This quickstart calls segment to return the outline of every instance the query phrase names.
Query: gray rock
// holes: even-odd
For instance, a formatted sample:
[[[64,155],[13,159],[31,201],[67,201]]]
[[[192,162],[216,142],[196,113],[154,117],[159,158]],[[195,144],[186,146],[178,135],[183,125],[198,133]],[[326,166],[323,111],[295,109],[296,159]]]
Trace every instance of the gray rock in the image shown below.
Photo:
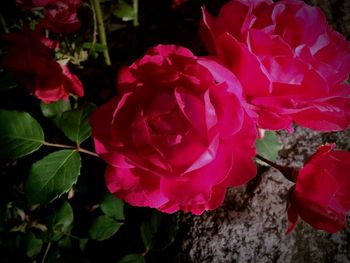
[[[289,235],[284,234],[288,226],[286,208],[286,202],[288,191],[292,184],[274,169],[264,168],[255,179],[246,186],[229,190],[223,206],[216,210],[205,213],[201,216],[186,215],[183,221],[183,225],[185,236],[182,246],[182,261],[187,262],[300,262],[350,262],[350,220],[348,220],[347,228],[333,235],[314,229],[301,221],[296,229]],[[350,150],[350,130],[336,133],[325,133],[321,134],[310,130],[297,127],[294,133],[279,132],[279,138],[284,146],[280,153],[280,157],[277,162],[281,164],[296,166],[301,166],[305,160],[322,144],[329,142],[337,142],[340,149]]]

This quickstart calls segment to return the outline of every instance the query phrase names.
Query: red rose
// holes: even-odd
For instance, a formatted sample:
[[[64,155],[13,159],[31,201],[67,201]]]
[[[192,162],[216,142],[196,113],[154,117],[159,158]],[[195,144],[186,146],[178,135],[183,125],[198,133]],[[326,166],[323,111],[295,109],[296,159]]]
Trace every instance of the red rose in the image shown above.
[[[40,22],[38,26],[43,28],[48,29],[56,33],[71,33],[77,31],[80,27],[80,22],[77,16],[77,10],[81,4],[81,0],[61,0],[57,1],[53,0],[17,0],[17,4],[24,8],[43,7],[45,12],[44,17]]]
[[[201,214],[204,210],[215,209],[222,203],[227,187],[244,184],[256,175],[256,168],[252,159],[255,154],[254,145],[257,133],[253,119],[247,114],[241,94],[241,87],[234,75],[215,61],[195,57],[188,49],[172,45],[160,45],[150,49],[144,57],[121,71],[118,80],[119,97],[111,100],[94,112],[91,119],[92,131],[97,152],[108,164],[105,176],[108,189],[118,197],[135,206],[146,206],[156,208],[163,212],[172,213],[178,210],[189,211],[195,214]]]
[[[77,31],[80,27],[80,22],[77,16],[77,10],[80,5],[80,0],[69,1],[68,0],[64,1],[55,1],[55,5],[51,6],[51,8],[48,8],[44,18],[39,25],[56,33],[71,33]]]
[[[176,8],[183,4],[187,1],[189,0],[172,0],[172,8]]]
[[[83,96],[83,88],[79,79],[73,74],[69,70],[67,66],[62,66],[53,59],[50,48],[45,45],[53,46],[52,41],[43,41],[40,36],[32,32],[26,32],[22,33],[9,33],[4,36],[4,38],[8,43],[7,54],[3,61],[4,66],[10,70],[14,75],[23,85],[25,87],[39,99],[46,103],[54,102],[60,99],[64,99],[68,98],[69,93],[73,93],[79,96]]]
[[[48,5],[54,4],[57,1],[53,0],[16,0],[17,5],[18,5],[23,8],[29,9],[37,7],[44,7]]]
[[[213,17],[204,10],[203,14],[202,33],[203,39],[209,51],[218,56],[220,60],[232,70],[241,82],[247,99],[256,109],[259,114],[259,125],[266,129],[277,129],[290,128],[293,121],[302,126],[321,131],[332,131],[346,129],[350,123],[350,86],[343,83],[348,77],[350,70],[350,44],[343,36],[336,32],[328,25],[325,17],[319,8],[310,6],[301,1],[293,0],[286,0],[275,3],[267,0],[234,0],[223,6],[218,17]]]
[[[302,169],[298,173],[294,191],[292,194],[291,203],[288,212],[290,224],[288,232],[294,229],[299,215],[302,219],[314,227],[332,233],[336,232],[344,227],[347,213],[350,209],[350,152],[340,151],[332,151],[336,144],[321,146],[317,151],[308,161]]]

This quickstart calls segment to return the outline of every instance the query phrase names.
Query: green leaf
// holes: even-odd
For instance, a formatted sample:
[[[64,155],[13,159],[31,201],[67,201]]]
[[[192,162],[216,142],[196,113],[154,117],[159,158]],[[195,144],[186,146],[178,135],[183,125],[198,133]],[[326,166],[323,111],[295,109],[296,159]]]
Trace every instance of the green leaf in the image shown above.
[[[101,209],[105,215],[112,217],[117,220],[123,220],[125,219],[124,214],[124,202],[113,195],[109,193],[108,193],[101,204]]]
[[[119,18],[120,18],[124,21],[130,21],[134,19],[135,17],[135,13],[133,5],[128,3],[124,0],[118,0],[118,2],[116,6],[112,12],[113,15]]]
[[[82,142],[91,136],[91,130],[88,118],[89,118],[90,114],[94,111],[96,107],[94,104],[86,103],[80,108],[76,110],[68,111],[63,113],[60,123],[60,127],[67,137],[78,144],[82,143]]]
[[[74,218],[73,211],[71,206],[68,202],[64,201],[60,207],[50,216],[48,225],[50,230],[50,240],[52,241],[56,241],[61,238],[64,234],[65,233],[70,233],[71,230],[73,226],[73,222]]]
[[[11,111],[5,110],[0,109],[0,159],[16,159],[29,154],[39,149],[43,143],[44,139],[44,134],[42,129],[39,123],[26,112]]]
[[[90,239],[85,239],[81,238],[80,240],[79,238],[79,247],[82,252],[84,252],[87,244],[89,240]]]
[[[11,89],[16,88],[18,85],[16,81],[14,79],[12,75],[8,72],[1,72],[0,75],[0,92],[2,92]]]
[[[48,155],[41,160],[33,164],[26,185],[26,192],[30,204],[44,204],[50,202],[69,190],[76,182],[80,173],[81,162],[79,153],[73,150],[61,150]]]
[[[151,217],[150,220],[141,224],[141,237],[145,247],[148,249],[149,249],[152,247],[153,243],[153,239],[155,234],[158,230],[160,225],[161,219],[161,214],[157,212],[153,212]]]
[[[57,245],[59,249],[64,250],[71,250],[73,247],[71,238],[68,236],[66,236],[64,237],[57,242]]]
[[[178,214],[171,215],[167,215],[163,217],[162,218],[162,223],[160,229],[157,231],[156,236],[153,247],[158,251],[160,250],[164,250],[168,247],[175,241],[179,227],[179,223],[181,219],[181,213],[176,213]]]
[[[107,49],[107,46],[103,44],[99,43],[95,43],[93,47],[93,51],[96,52],[102,52]],[[83,48],[86,49],[90,49],[92,44],[91,42],[86,42],[83,44]]]
[[[5,223],[6,209],[4,209],[4,208],[1,204],[0,209],[0,233],[4,231],[5,231],[5,225],[6,225]]]
[[[55,125],[59,127],[61,118],[63,113],[71,109],[71,105],[69,101],[70,100],[61,100],[48,104],[41,102],[41,105],[40,103],[41,110],[44,116],[50,119]]]
[[[39,254],[42,248],[43,243],[41,239],[36,238],[34,234],[32,232],[28,232],[28,233],[26,236],[26,242],[27,246],[26,251],[26,255],[29,257],[33,257]]]
[[[100,241],[107,239],[113,236],[119,229],[122,224],[109,217],[105,215],[101,216],[99,216],[93,223],[89,231],[90,237],[95,240]]]
[[[146,263],[144,256],[145,255],[139,254],[131,254],[124,256],[122,259],[117,262],[118,263]]]
[[[271,161],[275,161],[278,156],[279,149],[280,151],[282,147],[282,146],[278,139],[275,132],[271,131],[267,131],[264,135],[263,139],[259,139],[256,141],[256,145],[257,153],[262,156]],[[258,162],[260,163],[265,165],[266,164],[262,162]]]

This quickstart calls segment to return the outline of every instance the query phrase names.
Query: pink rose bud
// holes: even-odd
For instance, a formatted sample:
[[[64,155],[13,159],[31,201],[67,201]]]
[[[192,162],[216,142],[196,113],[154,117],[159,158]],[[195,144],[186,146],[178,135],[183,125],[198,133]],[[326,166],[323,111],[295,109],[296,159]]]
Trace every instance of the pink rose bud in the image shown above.
[[[300,170],[297,177],[295,187],[292,193],[290,206],[288,210],[289,226],[287,233],[291,232],[296,225],[297,220],[299,216],[313,227],[332,233],[336,232],[345,226],[345,222],[346,216],[350,209],[350,152],[342,151],[333,151],[335,144],[329,144],[320,147],[317,151],[306,163]]]
[[[261,128],[274,130],[283,129],[291,129],[292,122],[319,131],[334,131],[346,129],[350,123],[350,86],[344,83],[348,78],[350,70],[350,43],[340,34],[336,32],[328,25],[325,17],[319,8],[310,6],[301,1],[293,0],[283,0],[275,3],[269,0],[232,0],[223,6],[218,16],[214,17],[203,8],[203,18],[201,30],[203,40],[209,52],[219,58],[241,81],[246,98],[255,108],[259,115],[258,123]]]
[[[118,82],[119,97],[111,100],[94,112],[91,119],[92,130],[96,151],[108,164],[105,176],[107,187],[116,196],[135,206],[143,206],[155,208],[163,212],[172,213],[180,210],[200,214],[204,211],[214,209],[222,204],[227,187],[244,184],[255,176],[256,168],[253,161],[257,132],[254,119],[250,116],[241,93],[241,86],[233,74],[214,60],[195,57],[187,48],[171,45],[159,45],[149,50],[144,57],[120,71]]]

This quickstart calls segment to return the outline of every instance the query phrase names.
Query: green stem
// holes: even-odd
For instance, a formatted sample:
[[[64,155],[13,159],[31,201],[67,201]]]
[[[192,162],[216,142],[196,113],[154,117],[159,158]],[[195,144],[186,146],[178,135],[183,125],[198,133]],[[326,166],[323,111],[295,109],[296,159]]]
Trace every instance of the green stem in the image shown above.
[[[134,15],[133,24],[135,27],[139,25],[138,16],[138,0],[133,0],[133,5]]]
[[[274,168],[281,172],[284,177],[289,180],[289,181],[294,182],[296,181],[297,173],[297,169],[292,167],[284,166],[279,165],[269,160],[258,154],[257,153],[256,158],[257,158]]]
[[[66,236],[70,238],[77,239],[75,240],[79,240],[84,239],[77,236],[73,235],[69,233],[63,232],[58,230],[54,230],[55,233],[61,234]]]
[[[43,143],[42,141],[43,145],[44,145],[52,147],[64,148],[69,149],[74,149],[78,151],[79,152],[87,154],[95,157],[100,157],[97,154],[93,152],[79,147],[80,146],[75,147],[70,145],[59,144],[51,143],[44,141]]]
[[[8,27],[7,26],[4,18],[2,14],[0,12],[0,22],[2,26],[5,33],[8,33],[9,31]]]
[[[46,258],[51,247],[51,242],[49,242],[47,246],[43,257],[41,262],[44,263],[46,260]]]
[[[45,141],[44,140],[43,145],[54,147],[63,148],[75,149],[75,147],[73,146],[60,144],[50,143]]]
[[[79,147],[77,147],[77,151],[84,153],[89,155],[94,156],[99,158],[98,154],[94,153],[94,152],[84,149],[83,149]]]
[[[96,43],[97,27],[97,22],[96,18],[94,4],[93,6],[92,0],[90,0],[92,12],[93,12],[93,31],[92,40],[90,48],[88,52],[89,57],[90,56],[93,50]]]
[[[107,66],[111,66],[111,62],[108,49],[106,34],[105,27],[104,28],[103,14],[101,8],[100,1],[98,0],[91,0],[92,5],[93,7],[94,15],[96,16],[98,31],[99,36],[101,44],[105,47],[103,51],[105,62]]]

